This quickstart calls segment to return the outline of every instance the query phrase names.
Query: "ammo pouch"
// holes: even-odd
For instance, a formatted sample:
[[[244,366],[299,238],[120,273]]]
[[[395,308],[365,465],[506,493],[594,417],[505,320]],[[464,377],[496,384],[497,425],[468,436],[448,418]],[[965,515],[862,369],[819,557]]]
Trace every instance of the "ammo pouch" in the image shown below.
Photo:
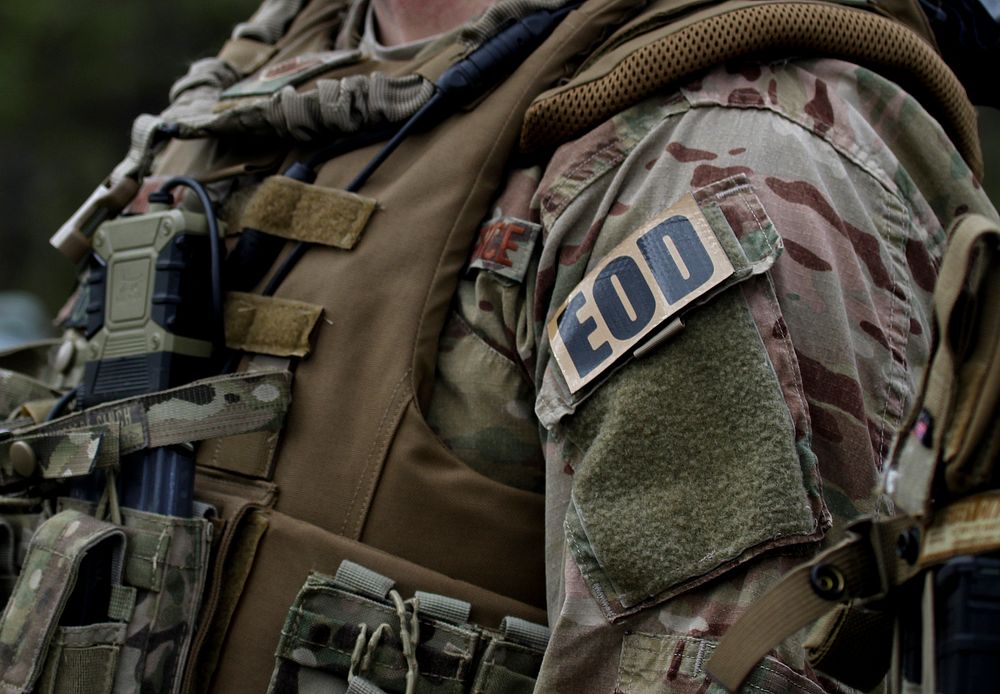
[[[8,497],[0,499],[0,605],[6,605],[11,595],[25,560],[30,541],[40,525],[52,513],[46,512],[47,505],[37,499]]]
[[[497,631],[468,623],[470,604],[449,597],[419,592],[406,601],[393,589],[394,581],[349,561],[343,561],[335,577],[317,573],[310,574],[289,611],[276,654],[276,664],[268,690],[269,694],[297,694],[303,692],[333,692],[402,694],[427,693],[531,694],[549,636],[548,628],[513,617],[506,617]]]
[[[4,692],[77,692],[81,694],[142,691],[165,692],[178,691],[207,570],[210,526],[207,520],[174,518],[122,508],[122,526],[94,519],[86,513],[91,505],[63,499],[64,506],[73,506],[42,523],[32,540],[22,570],[0,622],[0,689]]]

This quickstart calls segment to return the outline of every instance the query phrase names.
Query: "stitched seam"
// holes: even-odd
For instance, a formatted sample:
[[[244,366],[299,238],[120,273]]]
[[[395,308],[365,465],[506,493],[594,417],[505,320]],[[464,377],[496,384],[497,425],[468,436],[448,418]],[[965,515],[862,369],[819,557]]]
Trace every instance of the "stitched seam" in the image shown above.
[[[365,461],[364,472],[359,478],[348,507],[351,511],[345,518],[341,527],[341,534],[347,536],[348,524],[355,516],[354,507],[363,486],[370,482],[369,478],[373,473],[372,464],[376,451],[382,448],[382,444],[385,438],[384,430],[391,413],[394,420],[402,409],[397,401],[399,392],[411,371],[407,370],[394,388],[390,396],[388,405],[384,412],[377,429],[375,437]],[[363,511],[359,509],[356,514],[357,516],[355,525],[359,524],[362,520]],[[368,499],[369,501],[373,492],[369,492]]]
[[[749,186],[742,186],[733,193],[738,195],[752,216],[757,226],[758,231],[764,232],[764,225],[747,196]],[[764,237],[769,251],[774,254],[775,248],[770,236],[765,233]]]
[[[580,185],[584,188],[601,175],[585,181],[574,181],[573,176],[598,161],[605,152],[613,149],[619,145],[618,140],[611,140],[603,143],[599,146],[586,157],[577,162],[563,173],[559,178],[559,182],[551,187],[542,200],[543,207],[551,203],[556,194],[566,192],[571,192]],[[573,181],[572,185],[569,181]]]
[[[886,381],[883,404],[880,419],[879,444],[877,465],[881,470],[887,447],[886,429],[888,429],[886,418],[888,411],[892,382],[891,375],[895,361],[891,344],[888,350],[889,364],[886,369]],[[889,293],[891,308],[887,328],[891,330],[897,311],[897,292],[899,288],[899,284],[896,273],[892,274],[893,281]],[[882,216],[884,221],[887,215],[887,204],[883,202]]]

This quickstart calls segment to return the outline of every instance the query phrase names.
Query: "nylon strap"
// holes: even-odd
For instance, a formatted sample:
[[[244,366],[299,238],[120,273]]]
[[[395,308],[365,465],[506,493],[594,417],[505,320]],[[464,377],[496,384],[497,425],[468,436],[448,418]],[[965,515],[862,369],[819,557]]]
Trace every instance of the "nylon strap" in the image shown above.
[[[925,97],[927,109],[942,122],[975,175],[981,179],[983,167],[974,109],[961,84],[930,44],[912,29],[896,21],[856,7],[842,7],[829,2],[799,1],[759,3],[749,2],[714,3],[703,9],[692,3],[664,0],[647,12],[659,12],[658,24],[611,42],[608,54],[588,61],[583,70],[568,83],[536,97],[525,116],[521,137],[521,151],[528,153],[553,149],[563,142],[588,131],[611,116],[668,87],[693,78],[703,70],[738,59],[752,57],[825,56],[875,67]],[[679,17],[684,4],[691,10]]]
[[[919,559],[920,565],[926,567],[942,563],[957,556],[986,553],[1000,549],[1000,490],[992,490],[964,498],[936,511],[922,538]]]
[[[64,608],[76,584],[81,563],[89,550],[105,541],[116,542],[111,565],[112,586],[121,584],[125,535],[122,529],[75,511],[63,511],[41,525],[32,541],[20,576],[0,622],[0,643],[10,655],[0,666],[0,680],[4,694],[26,693],[32,690],[45,662],[46,651]]]
[[[182,387],[105,404],[43,424],[13,431],[10,439],[0,444],[0,471],[5,479],[13,476],[9,455],[10,447],[21,440],[33,449],[44,478],[62,478],[89,474],[94,468],[115,465],[119,456],[140,450],[260,431],[279,431],[290,402],[291,375],[283,370],[226,375],[202,380]]]
[[[375,200],[349,192],[308,184],[283,176],[271,176],[260,185],[247,203],[240,221],[240,227],[254,229],[287,239],[319,244],[347,250],[355,246],[376,206]]]
[[[231,349],[279,357],[305,357],[310,351],[309,337],[322,313],[322,307],[303,302],[238,292],[229,292],[226,297],[225,310],[225,324],[226,346]]]
[[[917,573],[919,566],[910,565],[895,555],[896,541],[901,531],[913,524],[913,520],[903,515],[886,521],[856,526],[854,536],[817,556],[814,560],[788,573],[747,611],[724,635],[706,667],[713,680],[729,691],[737,691],[758,662],[784,639],[823,616],[839,604],[852,600],[863,600],[881,597],[891,588],[904,582]],[[822,576],[842,584],[840,590],[830,590],[825,597],[817,591],[813,577],[814,569]]]

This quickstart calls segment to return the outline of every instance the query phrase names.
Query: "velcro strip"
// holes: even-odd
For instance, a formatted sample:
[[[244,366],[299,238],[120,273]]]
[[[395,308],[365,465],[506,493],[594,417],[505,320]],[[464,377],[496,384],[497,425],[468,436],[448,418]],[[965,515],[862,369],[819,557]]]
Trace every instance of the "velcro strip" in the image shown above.
[[[267,178],[248,201],[240,222],[241,227],[256,229],[279,237],[349,250],[356,245],[376,205],[375,200],[344,191],[316,186],[279,175]]]
[[[304,357],[310,352],[309,337],[323,311],[322,307],[303,302],[231,291],[227,295],[225,307],[225,324],[226,344],[228,348],[279,357]]]

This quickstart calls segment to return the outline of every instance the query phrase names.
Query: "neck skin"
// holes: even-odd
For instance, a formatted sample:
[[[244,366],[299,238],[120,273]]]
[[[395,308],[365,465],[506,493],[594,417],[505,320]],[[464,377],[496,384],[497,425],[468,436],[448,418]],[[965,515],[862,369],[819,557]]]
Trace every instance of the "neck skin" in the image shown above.
[[[493,4],[494,0],[372,0],[380,42],[386,46],[400,45],[438,34],[457,27],[478,15]]]

